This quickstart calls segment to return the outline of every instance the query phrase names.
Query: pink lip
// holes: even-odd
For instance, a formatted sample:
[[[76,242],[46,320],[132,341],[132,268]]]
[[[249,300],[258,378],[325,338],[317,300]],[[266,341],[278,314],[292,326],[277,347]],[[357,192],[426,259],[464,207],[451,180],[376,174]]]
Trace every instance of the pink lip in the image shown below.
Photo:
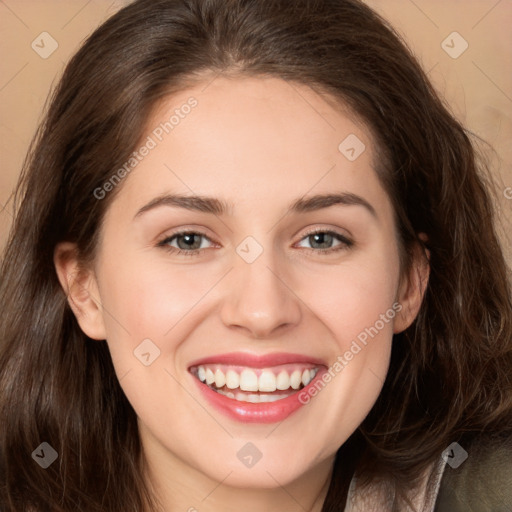
[[[219,354],[196,360],[189,364],[189,368],[200,365],[217,363],[222,364],[227,364],[257,368],[264,368],[286,364],[297,363],[309,363],[320,366],[326,366],[326,363],[320,359],[300,354],[284,353],[278,353],[262,355],[257,355],[241,352],[235,352],[233,353]]]
[[[279,353],[260,356],[244,353],[232,353],[208,357],[193,362],[188,368],[206,364],[217,363],[262,368],[292,363],[312,363],[320,367],[313,380],[305,387],[286,398],[273,402],[256,403],[244,402],[229,398],[213,390],[194,376],[191,376],[208,402],[218,410],[234,420],[245,423],[273,423],[282,421],[298,410],[305,404],[299,400],[299,395],[308,391],[327,370],[325,363],[319,359],[297,354]]]

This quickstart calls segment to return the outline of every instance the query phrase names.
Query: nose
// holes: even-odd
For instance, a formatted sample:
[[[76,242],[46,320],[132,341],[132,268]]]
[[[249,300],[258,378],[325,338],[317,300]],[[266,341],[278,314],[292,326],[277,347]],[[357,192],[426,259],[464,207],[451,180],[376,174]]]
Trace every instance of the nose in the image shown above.
[[[242,330],[251,337],[259,339],[272,337],[279,331],[280,336],[287,329],[291,328],[299,323],[301,318],[301,300],[293,290],[293,283],[291,278],[286,279],[289,273],[280,272],[277,268],[268,251],[264,251],[256,261],[248,263],[239,258],[235,263],[235,268],[230,273],[229,279],[225,283],[225,293],[221,313],[221,319],[228,328]]]

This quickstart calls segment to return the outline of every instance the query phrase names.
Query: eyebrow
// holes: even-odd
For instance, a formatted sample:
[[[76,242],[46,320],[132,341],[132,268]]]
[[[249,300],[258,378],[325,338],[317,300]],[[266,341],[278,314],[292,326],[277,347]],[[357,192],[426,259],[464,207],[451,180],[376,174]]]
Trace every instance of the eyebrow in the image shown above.
[[[134,218],[138,217],[148,211],[162,206],[175,207],[200,212],[217,215],[231,214],[232,209],[232,205],[224,201],[208,196],[171,194],[166,194],[155,198],[139,209]],[[337,205],[354,205],[361,206],[368,210],[371,215],[377,218],[376,212],[373,206],[365,199],[355,194],[346,192],[331,194],[319,194],[307,198],[302,197],[293,202],[288,208],[286,214],[293,213],[303,213],[315,211]]]

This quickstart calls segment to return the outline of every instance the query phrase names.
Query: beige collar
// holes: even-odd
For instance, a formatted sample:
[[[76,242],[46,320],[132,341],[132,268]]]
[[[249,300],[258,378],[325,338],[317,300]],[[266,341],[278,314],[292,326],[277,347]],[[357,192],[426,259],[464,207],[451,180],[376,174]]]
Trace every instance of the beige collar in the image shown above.
[[[371,483],[369,488],[362,493],[358,492],[357,487],[357,478],[354,476],[351,481],[348,493],[347,503],[344,512],[393,512],[398,511],[397,504],[395,504],[395,489],[385,480],[373,483]],[[445,466],[444,458],[440,457],[438,462],[432,463],[425,472],[419,488],[413,495],[409,495],[409,499],[414,504],[414,509],[404,505],[400,508],[400,512],[409,512],[413,510],[416,512],[433,512]]]

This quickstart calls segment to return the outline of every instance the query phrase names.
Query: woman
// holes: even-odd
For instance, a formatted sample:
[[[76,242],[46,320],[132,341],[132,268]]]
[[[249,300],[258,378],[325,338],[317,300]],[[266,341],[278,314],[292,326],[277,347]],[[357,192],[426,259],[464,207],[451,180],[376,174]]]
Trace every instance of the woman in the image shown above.
[[[98,28],[68,65],[32,149],[17,190],[18,212],[3,262],[0,371],[2,511],[311,510],[463,510],[480,499],[482,510],[506,510],[512,423],[512,311],[507,269],[493,226],[491,202],[470,141],[462,126],[447,112],[415,60],[389,26],[360,1],[137,0]],[[502,462],[501,471],[482,481],[475,472]],[[463,489],[484,485],[475,497]]]

